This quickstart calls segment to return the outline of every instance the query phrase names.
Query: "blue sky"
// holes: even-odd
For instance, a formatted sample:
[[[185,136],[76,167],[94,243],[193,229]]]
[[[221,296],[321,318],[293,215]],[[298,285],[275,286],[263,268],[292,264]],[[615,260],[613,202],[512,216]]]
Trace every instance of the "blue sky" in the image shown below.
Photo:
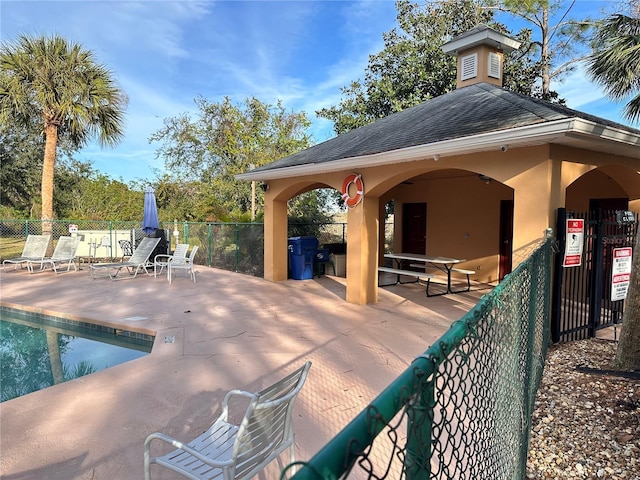
[[[257,1],[230,0],[224,1],[154,0],[132,1],[83,0],[67,1],[1,0],[0,5],[0,40],[14,40],[19,34],[40,35],[58,34],[93,51],[97,60],[109,68],[129,98],[124,139],[115,149],[87,146],[75,157],[92,163],[95,168],[117,179],[129,180],[154,179],[154,169],[162,170],[162,160],[154,158],[159,143],[149,143],[148,138],[162,127],[164,119],[195,111],[194,99],[200,95],[212,102],[219,102],[227,95],[235,104],[251,96],[271,105],[280,100],[288,111],[306,111],[313,124],[311,130],[316,144],[333,136],[331,123],[314,115],[316,110],[338,104],[341,98],[340,88],[363,76],[369,56],[383,49],[382,34],[395,26],[395,4],[393,0]],[[614,104],[603,98],[602,91],[578,71],[554,87],[571,107],[622,123],[620,104]],[[577,0],[577,9],[597,15],[605,2],[590,0]]]

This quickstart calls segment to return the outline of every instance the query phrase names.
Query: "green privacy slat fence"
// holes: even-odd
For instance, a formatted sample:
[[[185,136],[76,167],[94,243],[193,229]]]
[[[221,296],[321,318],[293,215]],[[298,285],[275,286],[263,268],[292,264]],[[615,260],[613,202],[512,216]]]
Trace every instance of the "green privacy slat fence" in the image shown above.
[[[553,239],[545,238],[534,252],[446,333],[391,384],[363,411],[293,476],[294,480],[331,480],[340,478],[397,479],[525,479],[531,416],[544,365],[549,334],[551,263]],[[289,465],[280,478],[288,476]]]

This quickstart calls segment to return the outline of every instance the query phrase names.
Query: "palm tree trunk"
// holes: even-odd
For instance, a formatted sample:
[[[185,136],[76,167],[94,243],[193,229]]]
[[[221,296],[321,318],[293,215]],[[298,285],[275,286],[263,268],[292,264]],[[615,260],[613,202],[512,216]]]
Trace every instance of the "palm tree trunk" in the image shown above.
[[[623,324],[619,342],[616,353],[615,363],[618,368],[625,370],[640,370],[640,232],[638,232],[634,248],[630,281],[623,318]]]
[[[58,130],[56,125],[49,125],[45,127],[45,136],[46,140],[42,174],[41,188],[42,204],[42,210],[41,214],[42,224],[42,234],[52,234],[53,206],[54,178],[54,173],[58,135]]]
[[[64,382],[64,376],[60,348],[58,341],[58,334],[48,329],[46,330],[47,346],[49,355],[51,371],[53,379],[54,385]]]

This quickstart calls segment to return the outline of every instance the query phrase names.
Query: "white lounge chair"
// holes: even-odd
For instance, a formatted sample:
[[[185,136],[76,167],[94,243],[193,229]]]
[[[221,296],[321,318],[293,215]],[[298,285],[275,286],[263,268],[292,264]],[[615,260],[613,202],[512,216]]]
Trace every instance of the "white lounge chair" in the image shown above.
[[[160,241],[160,238],[154,238],[144,237],[128,261],[113,263],[94,264],[90,265],[90,272],[93,279],[97,278],[96,274],[99,272],[106,272],[111,279],[116,279],[120,271],[125,267],[128,271],[131,277],[120,277],[123,278],[135,278],[140,270],[144,270],[147,275],[150,275],[149,269],[152,265],[149,258]],[[110,272],[115,271],[115,273]]]
[[[198,246],[194,246],[191,251],[189,257],[185,257],[181,258],[175,256],[168,261],[168,275],[169,283],[171,283],[173,278],[174,270],[184,270],[188,276],[192,279],[195,284],[196,280],[194,265],[194,261]]]
[[[32,274],[34,271],[33,267],[36,263],[40,265],[40,271],[44,270],[47,266],[51,266],[52,269],[57,275],[58,271],[57,265],[62,266],[67,265],[66,271],[69,272],[72,265],[77,272],[78,268],[74,261],[76,257],[76,253],[79,245],[79,241],[78,237],[64,236],[59,237],[59,238],[53,253],[51,257],[40,259],[42,260],[29,260],[27,263],[27,267]]]
[[[312,362],[306,362],[304,366],[271,386],[257,393],[251,393],[233,389],[224,397],[222,414],[206,432],[187,444],[161,433],[153,433],[146,438],[144,452],[145,480],[151,480],[150,465],[157,464],[172,470],[190,479],[205,480],[219,479],[223,480],[242,479],[249,479],[258,473],[288,448],[290,449],[290,464],[295,462],[294,434],[292,420],[293,404],[305,381]],[[242,396],[249,399],[249,405],[242,421],[237,425],[229,422],[229,399],[234,396]],[[155,438],[173,445],[177,450],[159,457],[151,457],[150,444]]]
[[[165,267],[168,267],[169,263],[172,259],[179,259],[176,261],[183,261],[187,256],[189,244],[177,244],[173,254],[172,255],[164,254],[156,255],[154,259],[154,278],[157,277],[157,274],[162,272]]]
[[[3,265],[10,264],[14,264],[14,269],[16,269],[25,265],[30,261],[41,261],[45,256],[50,241],[51,235],[28,235],[20,257],[3,260]]]

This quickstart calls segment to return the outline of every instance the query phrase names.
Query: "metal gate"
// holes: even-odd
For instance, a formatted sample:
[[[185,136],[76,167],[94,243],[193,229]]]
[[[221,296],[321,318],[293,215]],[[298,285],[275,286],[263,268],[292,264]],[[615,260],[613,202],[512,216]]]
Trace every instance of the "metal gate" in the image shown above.
[[[638,230],[638,213],[604,210],[596,210],[588,212],[568,212],[563,208],[559,208],[557,214],[556,228],[559,251],[555,260],[552,305],[551,338],[553,343],[595,337],[597,330],[622,323],[624,300],[611,301],[613,254],[614,248],[625,247],[632,247]],[[584,240],[581,266],[562,267],[566,242],[566,219],[584,219]]]

